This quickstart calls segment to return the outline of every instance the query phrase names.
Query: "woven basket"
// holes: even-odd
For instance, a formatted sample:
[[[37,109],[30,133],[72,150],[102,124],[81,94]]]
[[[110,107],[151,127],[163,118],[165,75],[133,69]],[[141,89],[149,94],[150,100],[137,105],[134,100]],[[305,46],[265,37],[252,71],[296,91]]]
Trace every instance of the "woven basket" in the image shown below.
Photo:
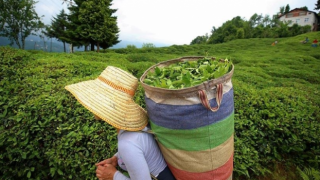
[[[204,57],[183,57],[181,58],[162,62],[155,65],[146,70],[140,79],[142,85],[145,91],[146,106],[150,121],[151,127],[156,136],[160,148],[169,167],[176,178],[182,180],[200,180],[212,179],[219,180],[232,179],[234,143],[234,112],[233,89],[231,79],[234,69],[233,65],[230,72],[219,78],[210,80],[196,86],[188,88],[173,90],[153,87],[143,83],[144,80],[149,71],[153,71],[157,67],[165,67],[171,64],[184,61],[195,61]]]

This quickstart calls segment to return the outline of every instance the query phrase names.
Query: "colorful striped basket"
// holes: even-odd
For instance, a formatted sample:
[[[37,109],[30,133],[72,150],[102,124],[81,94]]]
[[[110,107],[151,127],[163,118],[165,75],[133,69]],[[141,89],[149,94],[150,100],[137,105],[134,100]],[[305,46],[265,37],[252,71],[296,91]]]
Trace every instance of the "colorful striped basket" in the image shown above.
[[[142,85],[145,91],[145,97],[147,110],[150,120],[151,127],[156,136],[160,148],[168,165],[177,180],[227,180],[232,179],[234,146],[234,111],[233,88],[231,78],[233,74],[234,68],[227,74],[219,78],[210,80],[193,87],[175,90],[152,87],[142,82],[150,70],[154,71],[155,67],[164,67],[176,62],[197,60],[204,57],[184,57],[167,61],[156,64],[144,72],[140,79]]]

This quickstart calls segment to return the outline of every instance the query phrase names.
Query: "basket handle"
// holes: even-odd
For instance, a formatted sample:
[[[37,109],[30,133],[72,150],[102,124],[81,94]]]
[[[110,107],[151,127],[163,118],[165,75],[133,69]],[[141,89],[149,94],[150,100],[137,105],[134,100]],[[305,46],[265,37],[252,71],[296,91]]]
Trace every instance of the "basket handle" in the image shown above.
[[[210,111],[214,112],[218,111],[221,104],[221,103],[223,96],[223,84],[217,84],[216,87],[216,97],[217,107],[211,107],[208,99],[205,90],[200,90],[198,91],[199,97],[203,106],[209,110],[212,110]]]

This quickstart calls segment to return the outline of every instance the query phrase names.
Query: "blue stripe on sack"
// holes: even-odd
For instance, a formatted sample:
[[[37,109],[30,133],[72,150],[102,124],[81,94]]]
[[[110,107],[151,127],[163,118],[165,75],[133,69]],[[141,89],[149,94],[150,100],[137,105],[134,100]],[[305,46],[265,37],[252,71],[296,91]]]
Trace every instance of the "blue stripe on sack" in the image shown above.
[[[171,129],[193,129],[209,125],[220,121],[224,119],[229,116],[233,112],[234,108],[233,91],[232,87],[227,93],[223,94],[223,98],[219,109],[217,112],[213,112],[205,108],[201,103],[192,105],[171,105],[156,103],[152,100],[146,97],[145,98],[148,115],[151,121],[156,125]],[[210,100],[210,105],[213,107],[217,106],[216,100],[215,98]]]

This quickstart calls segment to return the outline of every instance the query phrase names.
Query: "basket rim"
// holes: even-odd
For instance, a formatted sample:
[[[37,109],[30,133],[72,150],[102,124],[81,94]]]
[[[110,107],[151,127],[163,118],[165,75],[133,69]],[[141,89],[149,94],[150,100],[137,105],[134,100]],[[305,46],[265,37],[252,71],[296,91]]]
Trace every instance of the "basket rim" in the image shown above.
[[[200,84],[195,86],[179,89],[170,89],[155,87],[149,85],[143,82],[148,72],[162,65],[166,65],[162,67],[164,67],[179,61],[188,61],[197,60],[201,58],[204,58],[204,56],[185,56],[187,57],[182,57],[165,61],[156,64],[148,68],[139,79],[141,84],[145,90],[150,90],[159,92],[164,93],[172,93],[177,95],[181,93],[190,93],[203,89],[213,89],[215,88],[217,84],[224,84],[230,81],[233,75],[234,71],[234,65],[232,62],[232,67],[231,71],[220,77],[215,79],[211,79]]]

